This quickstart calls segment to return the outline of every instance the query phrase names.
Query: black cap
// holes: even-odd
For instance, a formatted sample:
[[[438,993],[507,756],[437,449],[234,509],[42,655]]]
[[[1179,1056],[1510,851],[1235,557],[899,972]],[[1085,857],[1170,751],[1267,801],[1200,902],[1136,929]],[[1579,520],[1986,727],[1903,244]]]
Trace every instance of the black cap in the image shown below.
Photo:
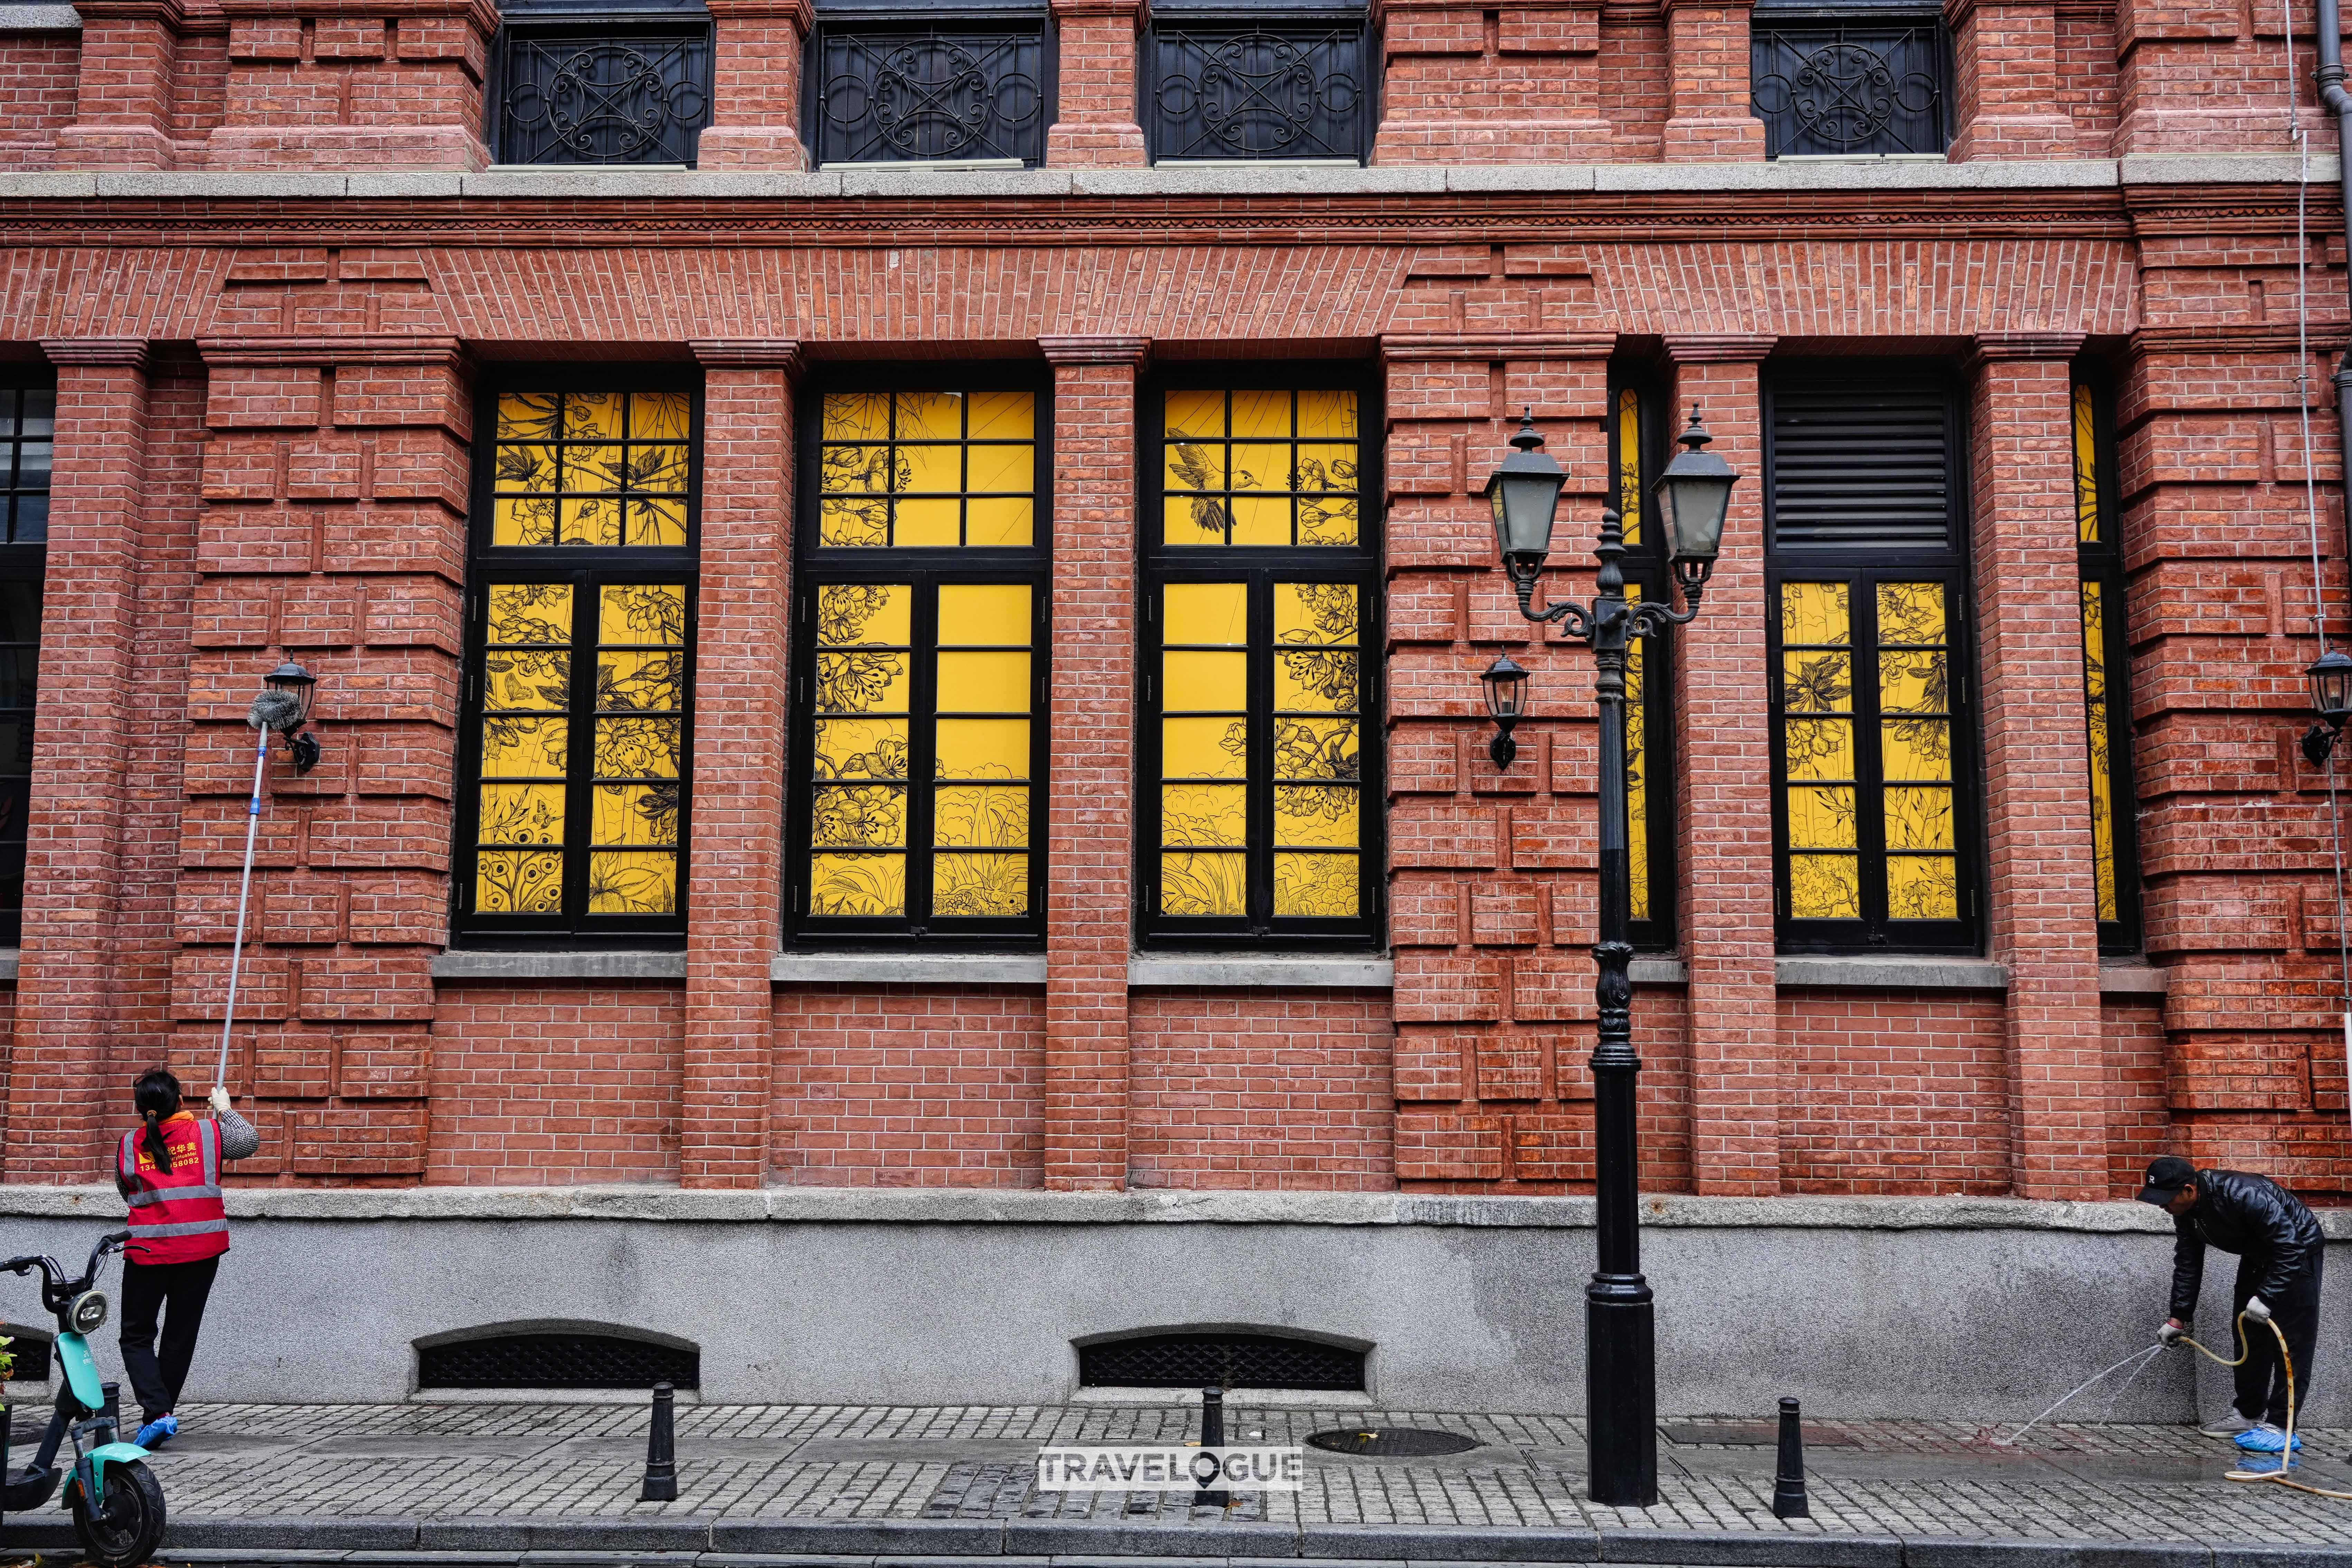
[[[2171,1199],[2181,1188],[2196,1180],[2199,1172],[2189,1161],[2174,1156],[2164,1156],[2152,1162],[2146,1172],[2146,1184],[2138,1194],[2138,1201],[2167,1207]]]

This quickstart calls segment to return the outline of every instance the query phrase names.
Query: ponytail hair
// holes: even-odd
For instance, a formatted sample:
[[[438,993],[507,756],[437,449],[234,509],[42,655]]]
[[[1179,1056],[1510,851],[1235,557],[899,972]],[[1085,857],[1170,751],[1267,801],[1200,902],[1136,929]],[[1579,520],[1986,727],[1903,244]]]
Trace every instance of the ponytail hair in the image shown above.
[[[177,1113],[182,1102],[182,1085],[169,1068],[156,1068],[141,1076],[134,1087],[134,1105],[146,1125],[141,1142],[162,1172],[171,1171],[173,1160],[168,1141],[162,1130],[161,1121]]]

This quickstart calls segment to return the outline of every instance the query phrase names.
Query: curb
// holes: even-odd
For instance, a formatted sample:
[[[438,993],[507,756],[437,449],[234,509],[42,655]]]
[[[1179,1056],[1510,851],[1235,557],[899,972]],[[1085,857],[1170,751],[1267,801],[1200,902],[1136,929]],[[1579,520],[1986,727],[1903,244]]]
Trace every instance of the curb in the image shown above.
[[[204,1518],[171,1526],[162,1560],[222,1568],[285,1568],[318,1563],[535,1568],[558,1557],[581,1568],[625,1568],[632,1563],[710,1568],[1078,1568],[1093,1563],[1125,1568],[1273,1568],[1286,1562],[1325,1568],[1490,1568],[1526,1563],[1630,1563],[1668,1568],[2352,1568],[2352,1545],[2245,1545],[1832,1533],[1795,1529],[1776,1532],[1355,1524],[1169,1523],[1036,1520],[730,1521],[690,1518],[591,1521],[561,1518],[350,1517]],[[73,1553],[73,1529],[64,1519],[0,1526],[0,1551]]]

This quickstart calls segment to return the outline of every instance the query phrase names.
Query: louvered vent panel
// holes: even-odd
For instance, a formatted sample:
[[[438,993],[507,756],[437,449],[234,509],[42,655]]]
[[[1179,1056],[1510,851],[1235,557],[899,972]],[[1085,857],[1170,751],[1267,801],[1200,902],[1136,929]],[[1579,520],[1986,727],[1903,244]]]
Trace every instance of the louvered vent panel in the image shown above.
[[[1879,385],[1847,388],[1801,386],[1776,389],[1773,403],[1773,517],[1776,546],[1784,548],[1852,547],[1948,549],[1951,544],[1953,473],[1947,392],[1932,385]]]

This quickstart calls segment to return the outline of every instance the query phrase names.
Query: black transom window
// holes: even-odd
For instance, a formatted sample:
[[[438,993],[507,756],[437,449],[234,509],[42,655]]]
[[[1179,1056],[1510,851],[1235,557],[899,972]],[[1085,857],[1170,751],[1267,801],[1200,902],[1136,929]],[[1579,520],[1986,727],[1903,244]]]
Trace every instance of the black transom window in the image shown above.
[[[812,130],[818,161],[826,165],[922,162],[1041,163],[1053,102],[1045,17],[960,15],[950,10],[918,26],[902,19],[839,15],[821,16],[813,47]]]
[[[682,938],[686,921],[684,861],[689,832],[699,397],[693,384],[667,374],[579,371],[491,381],[480,409],[457,826],[457,931],[471,939]]]
[[[1675,877],[1672,734],[1672,685],[1666,664],[1671,638],[1633,638],[1626,668],[1626,761],[1632,937],[1639,947],[1660,951],[1673,944]],[[1622,563],[1630,599],[1671,598],[1663,528],[1654,515],[1650,488],[1657,473],[1662,401],[1642,385],[1624,384],[1612,387],[1608,428],[1615,504],[1621,514],[1627,552]]]
[[[498,41],[491,132],[495,155],[502,163],[543,165],[694,164],[699,132],[709,122],[712,94],[712,36],[709,18],[700,13],[627,12],[584,22],[518,11],[506,18]]]
[[[50,484],[57,396],[53,384],[0,384],[0,504],[9,509],[4,544],[0,542],[0,944],[14,945],[20,940]]]
[[[1292,7],[1251,9],[1236,5],[1213,9],[1156,8],[1147,41],[1143,114],[1149,151],[1160,162],[1303,159],[1362,161],[1368,153],[1375,108],[1374,52],[1364,8]]]
[[[1946,33],[1939,13],[1869,7],[1825,10],[1763,5],[1751,14],[1751,88],[1753,113],[1765,123],[1768,157],[1937,154],[1945,151],[1948,137]]]
[[[2088,794],[2099,941],[2102,952],[2126,954],[2137,951],[2140,939],[2136,810],[2129,700],[2126,576],[2120,542],[2111,396],[2104,380],[2084,373],[2073,385],[2070,409],[2074,465],[2087,752],[2089,763]]]

